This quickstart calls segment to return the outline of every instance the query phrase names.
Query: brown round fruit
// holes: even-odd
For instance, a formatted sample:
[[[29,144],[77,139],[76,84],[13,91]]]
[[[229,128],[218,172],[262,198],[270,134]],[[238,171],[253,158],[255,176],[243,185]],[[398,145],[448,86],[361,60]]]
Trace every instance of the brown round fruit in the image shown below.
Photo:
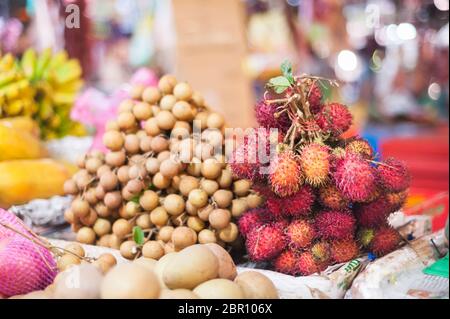
[[[134,258],[137,254],[139,252],[137,244],[133,241],[129,240],[131,241],[126,241],[121,244],[120,247],[120,252],[123,257],[130,260]]]
[[[126,159],[126,155],[125,151],[121,150],[122,151],[111,152],[107,153],[105,159],[106,163],[111,166],[114,167],[119,167],[123,165],[125,163]]]
[[[79,229],[76,236],[76,240],[81,243],[91,245],[95,243],[96,235],[93,229],[88,227],[83,227]]]
[[[168,94],[170,95],[165,95],[161,100],[159,105],[160,105],[161,110],[171,111],[177,100],[174,95]]]
[[[170,130],[174,127],[176,120],[175,116],[169,111],[163,110],[161,110],[155,117],[159,128],[163,130]]]
[[[152,150],[156,153],[159,153],[169,149],[169,143],[167,139],[162,136],[156,136],[152,138],[151,146]]]
[[[147,120],[144,125],[144,129],[148,135],[153,137],[158,135],[161,134],[161,130],[158,125],[156,118],[151,118]]]
[[[122,133],[121,133],[117,131],[107,131],[103,136],[103,143],[106,147],[112,151],[118,151],[123,147],[124,143],[124,139]]]
[[[113,234],[117,236],[118,239],[124,238],[124,237],[132,232],[132,226],[129,221],[128,221],[124,219],[118,219],[113,223],[112,230]]]
[[[182,226],[174,229],[171,239],[173,244],[176,251],[179,251],[186,247],[193,245],[197,242],[197,235],[195,231],[188,227]]]
[[[208,229],[204,229],[200,231],[198,235],[198,240],[200,244],[216,243],[217,241],[216,235],[215,234],[212,230]]]
[[[163,93],[166,94],[170,94],[172,93],[175,86],[176,86],[177,82],[176,78],[172,75],[164,75],[159,81],[158,86],[159,90]]]
[[[171,179],[163,176],[160,172],[159,172],[154,175],[152,182],[155,187],[159,189],[166,189],[170,186],[171,182]]]
[[[118,207],[122,205],[122,197],[120,192],[119,191],[115,191],[113,192],[109,192],[105,194],[104,201],[105,205],[110,209],[117,209]]]
[[[205,178],[210,179],[215,179],[219,177],[222,171],[220,163],[218,163],[216,159],[212,158],[209,158],[202,163],[201,168],[201,173]]]
[[[208,201],[208,195],[204,190],[200,189],[194,189],[189,193],[188,200],[194,207],[201,208],[207,205]]]
[[[171,240],[171,237],[174,230],[174,227],[170,226],[164,226],[160,228],[158,233],[157,235],[157,239],[167,243],[168,242]]]
[[[153,226],[150,219],[150,215],[148,214],[141,214],[136,220],[136,225],[140,227],[142,229],[148,229],[152,227]]]
[[[100,237],[109,233],[110,233],[111,229],[111,225],[110,221],[102,218],[98,218],[95,223],[93,227],[94,232]]]
[[[142,100],[150,104],[156,104],[160,101],[161,97],[161,94],[157,88],[153,87],[148,87],[146,88],[145,88],[142,94]]]
[[[210,114],[207,119],[207,127],[209,128],[213,128],[220,129],[225,123],[223,116],[217,113],[214,112]]]
[[[218,234],[219,234],[219,238],[223,241],[227,243],[230,243],[236,240],[239,233],[238,228],[235,223],[229,223],[228,226],[220,230]]]
[[[137,102],[133,108],[133,114],[136,118],[137,120],[142,121],[146,120],[152,116],[153,115],[151,107],[148,103],[144,102]]]
[[[130,154],[137,154],[140,150],[140,141],[138,137],[134,134],[130,134],[125,136],[125,140],[124,147],[127,153]]]
[[[198,233],[199,232],[205,228],[205,222],[198,217],[194,216],[190,216],[187,221],[187,226],[192,229]]]
[[[140,197],[139,202],[140,206],[146,211],[151,211],[156,208],[159,204],[159,197],[157,193],[151,190],[146,190]]]
[[[233,193],[231,191],[222,189],[220,189],[213,194],[213,199],[219,208],[226,208],[230,206],[232,202],[233,197]]]
[[[147,241],[142,248],[142,255],[147,258],[151,258],[157,260],[159,260],[165,254],[164,249],[164,248],[159,242],[155,241]]]
[[[63,187],[64,189],[64,193],[68,195],[76,195],[79,191],[77,185],[75,181],[71,179],[70,179],[66,181],[65,182]]]
[[[169,219],[169,216],[166,210],[162,207],[157,207],[150,213],[150,217],[151,221],[154,225],[161,226],[165,226],[167,223]]]
[[[177,216],[184,212],[185,206],[185,202],[182,196],[175,194],[169,194],[164,200],[163,206],[167,212],[169,214],[173,216]]]
[[[216,229],[219,230],[226,228],[229,224],[231,219],[231,214],[228,210],[222,209],[214,209],[210,214],[208,219],[211,226]]]
[[[79,198],[77,198],[72,202],[71,206],[71,210],[76,217],[80,218],[84,217],[88,215],[90,211],[90,207],[88,202]]]
[[[182,100],[187,101],[191,99],[193,92],[191,87],[188,83],[182,82],[180,82],[175,86],[173,91],[174,95],[178,100]]]

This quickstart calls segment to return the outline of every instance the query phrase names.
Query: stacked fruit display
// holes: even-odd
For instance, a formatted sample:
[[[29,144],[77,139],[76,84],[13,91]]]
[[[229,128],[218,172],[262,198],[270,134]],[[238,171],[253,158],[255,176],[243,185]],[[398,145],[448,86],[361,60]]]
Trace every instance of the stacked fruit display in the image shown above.
[[[345,139],[340,137],[352,125],[352,117],[347,107],[339,103],[323,103],[320,86],[326,82],[330,85],[337,84],[332,81],[306,75],[293,76],[291,66],[286,62],[282,67],[283,75],[270,80],[264,100],[256,106],[256,115],[261,128],[248,135],[238,149],[233,153],[231,166],[235,176],[252,180],[255,188],[267,199],[265,207],[247,211],[238,221],[240,232],[245,238],[249,258],[254,261],[270,261],[276,271],[293,275],[307,275],[324,270],[329,265],[348,261],[360,255],[363,251],[371,252],[373,256],[381,256],[395,249],[401,240],[398,232],[387,224],[387,217],[401,208],[406,199],[410,178],[407,170],[401,162],[392,158],[380,161],[367,141],[358,137]],[[268,137],[272,134],[267,130],[276,128],[283,142],[270,145]],[[271,153],[268,161],[260,154]]]
[[[120,249],[123,256],[130,259],[142,256],[158,259],[168,252],[177,251],[196,243],[214,243],[234,245],[238,243],[238,227],[232,220],[249,208],[256,208],[262,201],[261,197],[251,192],[251,183],[248,179],[233,178],[223,155],[224,118],[217,113],[208,111],[201,95],[193,91],[187,83],[177,81],[173,76],[167,75],[161,78],[157,87],[133,87],[130,99],[121,103],[117,120],[107,124],[103,142],[110,151],[105,155],[98,152],[89,154],[79,160],[80,171],[64,184],[66,193],[75,196],[71,207],[66,213],[66,219],[77,233],[77,240],[83,243],[100,245]]]
[[[41,129],[42,138],[48,139],[68,135],[84,135],[84,128],[78,123],[73,122],[70,118],[70,111],[77,95],[83,84],[81,77],[82,70],[77,60],[69,59],[65,50],[53,55],[51,48],[44,51],[39,55],[32,48],[25,52],[20,60],[15,59],[11,54],[0,56],[0,118],[4,117],[27,116],[31,117],[37,121]]]

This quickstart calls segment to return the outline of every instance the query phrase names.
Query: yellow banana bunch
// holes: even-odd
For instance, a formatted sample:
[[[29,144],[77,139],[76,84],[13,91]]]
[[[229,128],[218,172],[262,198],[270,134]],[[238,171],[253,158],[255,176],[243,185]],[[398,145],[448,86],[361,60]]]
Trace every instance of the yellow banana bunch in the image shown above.
[[[81,66],[77,60],[69,59],[67,52],[63,51],[53,54],[52,49],[47,49],[39,54],[33,49],[28,49],[19,61],[10,55],[0,56],[0,118],[14,116],[30,116],[37,121],[41,129],[42,137],[46,139],[61,137],[67,135],[85,135],[86,131],[80,123],[73,122],[70,118],[70,111],[78,93],[83,86]]]

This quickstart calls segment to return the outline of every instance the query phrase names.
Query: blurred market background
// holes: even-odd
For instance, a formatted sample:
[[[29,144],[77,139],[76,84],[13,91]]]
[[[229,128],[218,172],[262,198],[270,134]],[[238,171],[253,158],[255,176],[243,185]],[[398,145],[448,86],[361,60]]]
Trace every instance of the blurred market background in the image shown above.
[[[78,112],[70,112],[73,119],[84,123],[87,128],[72,127],[55,135],[50,131],[45,137],[50,139],[71,133],[81,135],[101,130],[98,118],[108,117],[108,107],[115,108],[122,91],[126,92],[131,78],[139,82],[143,77],[150,82],[167,71],[190,82],[195,89],[203,93],[211,108],[223,113],[231,127],[246,127],[254,125],[253,105],[263,94],[265,82],[279,73],[279,65],[286,59],[292,61],[297,71],[340,80],[339,88],[325,90],[325,94],[350,106],[356,122],[350,133],[366,137],[383,157],[394,156],[406,162],[414,176],[408,207],[412,212],[433,215],[437,227],[442,227],[448,213],[449,153],[448,131],[449,107],[449,0],[374,0],[370,1],[320,0],[39,0],[0,0],[0,51],[2,55],[10,53],[18,59],[23,58],[28,48],[33,47],[38,53],[52,47],[55,53],[65,48],[70,57],[80,61],[84,84],[72,82],[77,94],[74,104]],[[89,108],[89,113],[82,113],[83,107]]]

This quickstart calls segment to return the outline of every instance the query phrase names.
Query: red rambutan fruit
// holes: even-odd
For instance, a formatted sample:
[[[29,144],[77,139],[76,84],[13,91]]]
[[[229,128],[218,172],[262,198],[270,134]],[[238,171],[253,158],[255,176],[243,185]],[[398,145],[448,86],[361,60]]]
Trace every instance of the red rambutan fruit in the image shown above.
[[[386,192],[385,197],[387,201],[391,206],[391,210],[394,212],[399,210],[402,208],[406,201],[408,196],[409,191],[408,189],[403,191],[395,193],[387,193]]]
[[[311,252],[316,260],[320,262],[321,263],[325,263],[329,262],[331,254],[330,251],[330,245],[328,242],[324,241],[320,241],[316,243],[311,247]]]
[[[271,221],[270,214],[265,208],[256,208],[247,211],[239,218],[238,223],[239,231],[245,238],[249,232],[253,229]]]
[[[401,237],[397,231],[391,227],[387,226],[388,227],[383,227],[375,231],[374,236],[371,242],[370,247],[371,251],[377,256],[383,256],[395,250],[398,246],[401,241]]]
[[[354,212],[359,224],[364,227],[378,227],[381,225],[385,224],[389,215],[394,212],[391,206],[384,197],[381,197],[376,200],[366,204],[361,204],[355,205]]]
[[[330,156],[328,147],[317,143],[312,143],[307,145],[302,148],[299,160],[304,177],[306,182],[312,186],[318,187],[324,184],[328,180],[330,169]]]
[[[300,249],[306,248],[311,245],[312,241],[316,238],[316,232],[314,228],[312,223],[307,220],[303,219],[298,219],[291,222],[286,229],[286,234],[290,244],[295,248]]]
[[[258,168],[258,164],[256,161],[257,156],[256,149],[252,146],[248,145],[248,143],[244,141],[244,142],[236,148],[231,155],[229,163],[233,174],[239,178],[246,179],[254,179],[255,173]]]
[[[272,263],[275,270],[275,271],[289,275],[294,275],[292,276],[298,275],[299,272],[298,267],[298,253],[291,249],[287,249],[274,259]]]
[[[282,225],[286,223],[270,223],[261,225],[250,230],[247,235],[246,246],[250,260],[257,262],[270,260],[279,255],[287,246],[287,242]]]
[[[358,138],[349,142],[345,147],[345,151],[348,153],[356,154],[366,159],[373,159],[374,155],[374,151],[369,142],[363,139],[359,138]]]
[[[348,208],[349,204],[349,201],[345,198],[343,196],[340,192],[334,185],[330,184],[319,189],[319,200],[322,205],[328,208],[335,210],[342,210]]]
[[[312,253],[308,251],[304,252],[303,252],[299,255],[298,262],[298,269],[301,275],[306,276],[316,273],[318,273],[325,269],[325,265],[316,261]]]
[[[270,173],[269,177],[272,188],[275,193],[280,197],[284,197],[292,195],[298,191],[303,181],[300,166],[298,161],[298,157],[293,151],[289,150],[284,150],[279,153],[273,160],[270,165]]]
[[[347,154],[344,158],[337,163],[333,176],[337,187],[343,195],[351,201],[364,202],[370,199],[376,190],[375,174],[372,166],[365,160],[359,156],[354,154]]]
[[[312,114],[316,114],[320,112],[321,111],[323,107],[322,100],[322,93],[319,86],[314,83],[310,86],[307,97],[309,103],[309,107]]]
[[[279,129],[280,131],[285,133],[289,128],[291,124],[288,116],[286,112],[279,114],[277,109],[278,105],[265,102],[266,101],[262,101],[255,105],[255,113],[257,121],[261,126],[268,129],[275,128]]]
[[[341,240],[331,242],[331,255],[333,260],[337,263],[343,263],[351,260],[357,257],[360,251],[358,246],[355,240],[351,239]]]
[[[389,158],[383,162],[385,163],[380,163],[377,168],[377,175],[380,183],[383,188],[390,192],[400,192],[406,190],[410,186],[410,182],[411,178],[407,168],[402,162],[393,158]]]
[[[268,196],[266,202],[269,209],[274,215],[282,217],[299,217],[308,215],[311,211],[312,206],[315,200],[315,196],[313,191],[311,187],[307,185],[303,185],[296,193],[290,196],[284,197],[279,197],[274,194],[272,196]]]
[[[321,212],[316,216],[315,221],[315,226],[317,230],[319,235],[323,238],[328,239],[342,239],[352,237],[354,233],[356,225],[356,220],[354,216],[349,212],[345,211],[334,211],[325,211]]]
[[[339,103],[332,103],[324,105],[321,111],[317,114],[316,119],[317,123],[322,130],[335,138],[339,137],[343,133],[347,131],[350,127],[352,123],[352,116],[347,107]]]

